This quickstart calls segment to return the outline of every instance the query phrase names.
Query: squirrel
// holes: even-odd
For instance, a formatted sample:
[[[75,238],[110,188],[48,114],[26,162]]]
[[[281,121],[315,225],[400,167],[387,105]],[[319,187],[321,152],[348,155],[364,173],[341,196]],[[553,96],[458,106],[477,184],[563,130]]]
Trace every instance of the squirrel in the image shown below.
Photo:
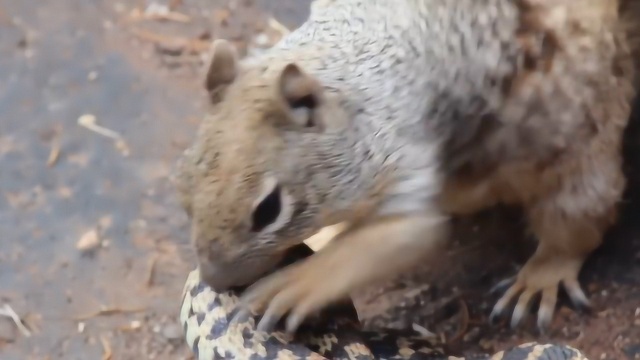
[[[532,296],[542,294],[536,322],[543,331],[553,319],[559,286],[564,286],[574,304],[589,307],[589,301],[577,279],[584,261],[603,241],[603,233],[613,224],[626,182],[622,167],[621,142],[636,91],[633,37],[640,21],[626,17],[639,14],[629,0],[314,0],[308,20],[263,54],[241,58],[228,40],[214,40],[204,83],[211,105],[192,144],[176,162],[175,181],[180,200],[191,221],[191,235],[203,279],[217,291],[251,284],[241,298],[242,311],[263,312],[257,330],[269,330],[286,315],[286,330],[294,332],[306,316],[364,286],[393,277],[427,260],[447,238],[450,217],[472,213],[500,203],[522,206],[539,245],[518,274],[501,283],[507,290],[494,306],[491,317],[503,315],[512,300],[517,300],[510,323],[517,327],[529,309]],[[327,226],[343,222],[349,225],[332,242],[306,260],[260,279],[280,261],[285,251]]]

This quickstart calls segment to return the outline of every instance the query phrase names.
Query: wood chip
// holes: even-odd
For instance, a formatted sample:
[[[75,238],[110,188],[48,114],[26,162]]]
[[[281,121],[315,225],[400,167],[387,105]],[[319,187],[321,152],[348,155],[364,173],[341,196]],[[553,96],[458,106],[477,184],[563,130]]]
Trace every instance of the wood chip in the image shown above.
[[[90,130],[106,137],[113,138],[111,139],[118,140],[122,138],[120,134],[112,130],[103,127],[97,124],[97,119],[95,115],[89,114],[85,114],[81,116],[77,120],[78,125],[82,126]]]
[[[428,339],[431,338],[437,338],[438,336],[437,334],[430,331],[424,327],[416,323],[412,323],[412,329],[417,332],[421,336]]]
[[[134,28],[130,30],[134,35],[145,41],[148,41],[159,46],[169,48],[182,47],[186,51],[200,53],[208,52],[210,50],[211,42],[198,39],[193,39],[181,37],[166,36],[141,29]]]
[[[102,360],[109,360],[111,359],[113,354],[111,346],[107,338],[103,335],[101,335],[100,338],[101,343],[103,347],[103,353]]]
[[[158,255],[154,254],[150,260],[149,268],[146,283],[147,287],[151,287],[153,283],[153,278],[156,264],[158,259]]]
[[[305,240],[304,239],[304,243],[311,248],[315,253],[324,247],[336,236],[341,232],[346,229],[346,223],[340,223],[335,225],[329,226],[323,228],[318,232]]]
[[[134,21],[170,21],[182,23],[188,23],[192,21],[191,17],[185,14],[178,12],[174,11],[152,12],[143,12],[138,9],[132,10],[127,19],[129,22]]]
[[[462,339],[467,332],[469,327],[469,317],[470,319],[468,307],[466,303],[463,299],[459,299],[459,303],[461,314],[460,325],[457,333],[450,339],[449,338],[449,343],[452,343]]]
[[[135,313],[145,311],[145,308],[124,309],[113,307],[105,307],[94,313],[78,316],[73,319],[77,321],[82,321],[101,316],[109,316],[118,314],[129,313]]]
[[[47,166],[49,167],[53,167],[57,162],[59,158],[60,152],[60,146],[58,141],[54,141],[51,148],[47,162]]]

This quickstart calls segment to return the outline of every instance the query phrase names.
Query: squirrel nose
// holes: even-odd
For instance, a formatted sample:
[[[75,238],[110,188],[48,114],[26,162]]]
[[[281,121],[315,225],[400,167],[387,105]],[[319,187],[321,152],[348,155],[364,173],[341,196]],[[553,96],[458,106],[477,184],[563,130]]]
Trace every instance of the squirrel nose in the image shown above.
[[[238,285],[237,280],[233,274],[232,269],[225,269],[209,262],[204,262],[200,264],[200,271],[201,279],[208,285],[218,292],[226,291],[233,287]]]

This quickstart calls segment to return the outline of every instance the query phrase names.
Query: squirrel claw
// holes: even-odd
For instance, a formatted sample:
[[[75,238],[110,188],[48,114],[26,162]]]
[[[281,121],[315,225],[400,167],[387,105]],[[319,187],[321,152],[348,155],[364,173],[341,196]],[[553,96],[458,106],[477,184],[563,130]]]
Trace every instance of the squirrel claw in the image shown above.
[[[246,307],[256,307],[265,312],[257,325],[257,330],[267,332],[273,331],[282,318],[289,312],[286,321],[286,332],[294,333],[307,316],[314,310],[327,304],[328,300],[323,294],[323,287],[316,281],[310,281],[303,275],[309,266],[306,260],[301,263],[279,271],[261,280],[246,290],[239,301]],[[295,272],[298,276],[290,276]]]
[[[537,313],[537,328],[541,333],[545,333],[552,321],[557,301],[559,286],[564,286],[574,305],[579,308],[590,308],[589,301],[578,282],[577,277],[580,262],[571,262],[564,259],[547,258],[543,260],[531,261],[520,271],[517,277],[504,280],[497,284],[494,289],[503,287],[507,284],[512,283],[496,303],[489,318],[492,325],[505,312],[509,304],[515,299],[516,303],[511,318],[510,325],[512,329],[518,327],[529,311],[532,298],[539,293],[541,298]]]
[[[494,295],[498,293],[505,292],[510,286],[514,284],[516,280],[516,276],[514,276],[502,280],[495,285],[490,289],[490,294]]]
[[[584,312],[591,312],[592,308],[591,304],[588,298],[585,294],[580,285],[576,279],[570,279],[562,282],[567,293],[573,304],[579,311]]]

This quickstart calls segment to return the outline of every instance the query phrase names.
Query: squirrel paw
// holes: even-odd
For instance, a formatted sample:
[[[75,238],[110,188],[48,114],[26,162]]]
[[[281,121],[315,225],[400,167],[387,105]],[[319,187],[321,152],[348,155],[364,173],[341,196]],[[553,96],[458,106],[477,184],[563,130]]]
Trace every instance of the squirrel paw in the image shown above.
[[[517,302],[513,311],[510,324],[512,328],[516,328],[525,316],[530,307],[530,301],[534,295],[541,293],[541,299],[537,314],[537,325],[540,332],[544,333],[552,321],[558,296],[558,287],[562,284],[574,305],[580,309],[590,309],[590,302],[581,287],[577,279],[583,260],[554,257],[543,257],[534,255],[520,271],[516,277],[506,279],[497,284],[491,292],[495,292],[508,287],[506,291],[494,306],[490,316],[490,321],[494,323],[502,316],[510,302],[517,298]]]
[[[288,313],[285,330],[289,333],[294,333],[307,316],[343,296],[348,294],[350,287],[350,283],[340,280],[346,278],[347,270],[333,264],[329,267],[323,257],[316,254],[311,257],[299,263],[290,266],[260,280],[246,290],[240,299],[240,310],[234,319],[246,317],[249,311],[260,312],[264,314],[257,326],[258,331],[271,332],[283,316]]]

